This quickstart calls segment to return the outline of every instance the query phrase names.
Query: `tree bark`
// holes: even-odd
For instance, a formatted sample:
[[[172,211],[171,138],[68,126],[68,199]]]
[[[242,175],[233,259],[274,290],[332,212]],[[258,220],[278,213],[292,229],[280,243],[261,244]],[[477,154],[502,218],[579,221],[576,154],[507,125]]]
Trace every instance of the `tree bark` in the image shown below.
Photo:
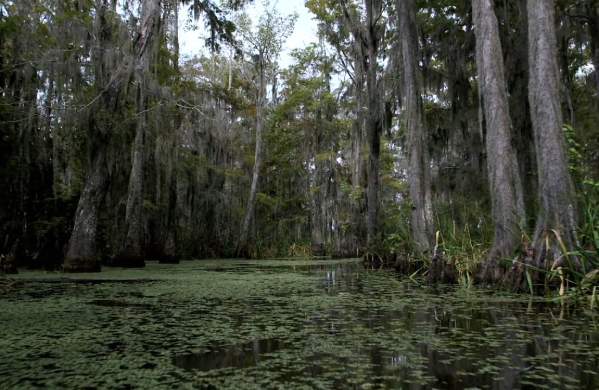
[[[70,237],[63,267],[65,272],[98,272],[101,268],[99,255],[97,249],[97,229],[99,208],[104,198],[107,185],[106,148],[107,139],[102,135],[102,131],[94,119],[94,112],[90,110],[90,120],[88,132],[88,171],[83,189],[78,202],[73,230]],[[102,108],[109,110],[114,109],[114,104],[118,97],[119,91],[114,89],[108,90],[110,86],[103,88],[108,72],[105,53],[108,49],[108,43],[111,38],[111,31],[107,19],[107,12],[109,5],[106,0],[96,0],[96,16],[94,24],[94,29],[99,41],[98,49],[92,53],[95,70],[96,89],[100,91]]]
[[[310,156],[314,164],[314,170],[310,175],[309,182],[310,180],[311,208],[310,228],[311,238],[311,251],[313,256],[322,256],[326,255],[325,237],[326,231],[326,224],[325,220],[326,210],[325,211],[327,195],[325,176],[325,162],[318,156],[322,151],[322,140],[323,136],[321,127],[323,123],[322,111],[320,108],[316,115],[316,122],[318,127],[314,128],[312,138]]]
[[[137,86],[137,109],[139,117],[137,122],[135,139],[132,146],[132,164],[129,179],[128,195],[126,209],[125,224],[127,231],[121,250],[113,260],[113,265],[127,267],[141,267],[145,266],[144,255],[144,224],[143,213],[144,191],[145,151],[145,142],[147,130],[147,118],[148,100],[146,96],[146,92],[150,70],[150,59],[156,47],[156,41],[159,37],[160,23],[160,0],[145,0],[142,4],[142,22],[139,34],[136,41],[134,65],[135,69],[135,78]]]
[[[521,237],[521,227],[525,220],[524,204],[516,154],[512,142],[510,116],[504,72],[504,65],[497,21],[492,0],[474,0],[472,4],[476,39],[476,56],[479,90],[483,105],[484,118],[486,122],[486,143],[488,170],[494,227],[494,239],[487,261],[483,264],[481,276],[482,281],[498,281],[504,276],[500,260],[511,258],[519,246]]]
[[[132,164],[130,172],[125,219],[126,235],[120,251],[113,260],[112,265],[124,267],[142,267],[145,265],[144,256],[144,241],[143,210],[144,188],[144,174],[145,158],[144,154],[147,122],[146,114],[143,112],[146,106],[146,99],[143,84],[138,86],[137,108],[141,113],[136,126],[136,135],[132,147]]]
[[[520,177],[522,183],[524,203],[527,214],[534,215],[537,205],[537,189],[536,162],[532,124],[530,116],[530,108],[528,102],[528,53],[527,32],[528,28],[527,15],[527,0],[517,0],[511,7],[504,2],[508,20],[500,30],[505,58],[506,81],[508,86],[508,92],[510,115],[512,126],[512,137],[518,158]],[[530,218],[528,218],[526,228],[532,228]]]
[[[75,224],[69,241],[68,250],[65,259],[63,268],[65,272],[99,272],[101,268],[100,260],[97,249],[97,231],[99,207],[101,206],[106,190],[107,180],[105,148],[101,147],[95,151],[95,156],[92,158],[84,188],[79,200],[75,216]]]
[[[378,22],[382,13],[382,1],[378,0],[371,1],[369,0],[365,2],[367,24],[366,28],[367,32],[365,38],[367,42],[365,62],[367,74],[366,80],[368,97],[368,111],[366,127],[367,142],[369,147],[368,168],[367,203],[367,243],[368,251],[376,253],[380,251],[382,243],[379,226],[379,198],[380,152],[380,140],[383,126],[381,104],[382,97],[378,75],[378,62],[379,46],[381,39]]]
[[[364,216],[365,202],[364,190],[366,186],[365,163],[364,151],[365,147],[364,132],[365,134],[365,112],[366,102],[364,90],[366,84],[362,61],[356,50],[356,54],[354,80],[354,88],[355,110],[356,118],[351,128],[352,172],[351,176],[352,188],[352,194],[350,198],[351,217],[351,221],[353,228],[351,232],[352,238],[342,252],[347,255],[355,255],[363,250],[365,234],[365,220]]]
[[[383,15],[383,0],[364,0],[365,18],[364,22],[355,11],[350,9],[346,0],[339,1],[346,26],[353,38],[354,53],[356,58],[354,83],[357,88],[356,102],[359,106],[357,112],[357,120],[364,118],[365,122],[366,143],[368,147],[366,199],[366,251],[373,255],[380,252],[382,242],[379,227],[379,181],[380,139],[383,127],[382,114],[382,96],[380,79],[378,73],[378,60],[379,50],[384,39],[384,29],[380,22]],[[365,80],[366,92],[364,98],[367,111],[366,115],[362,116],[361,94],[360,89],[361,80]],[[353,139],[354,157],[360,144]],[[355,128],[354,134],[358,134],[360,127],[359,122]],[[355,183],[358,172],[354,171],[353,179]]]
[[[577,264],[565,264],[568,257],[562,250],[560,239],[568,251],[576,247],[577,214],[574,188],[568,166],[567,149],[562,129],[563,121],[560,100],[560,75],[558,66],[554,0],[547,0],[540,2],[528,0],[529,40],[529,71],[530,75],[529,96],[537,156],[539,187],[539,207],[533,241],[535,267],[543,269],[559,266],[577,267]]]
[[[429,159],[426,143],[426,135],[423,123],[423,115],[421,95],[422,90],[418,66],[418,39],[416,21],[416,6],[414,0],[396,0],[398,16],[401,54],[403,69],[402,88],[405,122],[408,134],[409,167],[408,171],[409,191],[412,205],[411,220],[411,230],[412,238],[421,253],[430,253],[434,235]]]
[[[379,229],[379,194],[380,148],[380,140],[382,129],[382,120],[380,114],[380,97],[378,96],[380,92],[376,86],[376,69],[370,69],[368,80],[368,107],[369,111],[367,121],[367,140],[369,148],[368,165],[367,206],[367,244],[369,251],[379,251],[381,240]],[[375,54],[372,52],[370,58],[374,58]]]
[[[260,55],[259,62],[259,85],[256,103],[256,126],[255,149],[255,158],[252,176],[252,181],[248,201],[237,248],[237,255],[243,257],[250,257],[251,254],[248,240],[252,220],[254,217],[257,194],[260,177],[260,173],[263,156],[263,138],[264,114],[266,95],[266,73],[264,59]]]

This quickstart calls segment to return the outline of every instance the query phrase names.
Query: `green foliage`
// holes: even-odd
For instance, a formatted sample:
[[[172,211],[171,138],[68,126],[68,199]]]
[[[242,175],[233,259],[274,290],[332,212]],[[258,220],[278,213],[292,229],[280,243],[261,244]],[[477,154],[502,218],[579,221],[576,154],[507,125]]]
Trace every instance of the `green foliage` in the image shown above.
[[[587,168],[584,163],[584,159],[583,152],[581,144],[577,140],[576,131],[572,126],[567,124],[563,126],[563,129],[568,148],[568,152],[569,166],[571,172],[576,181],[584,180],[587,175]]]
[[[458,273],[458,282],[462,285],[467,287],[471,286],[475,277],[474,273],[486,258],[488,251],[489,244],[484,242],[476,241],[472,236],[472,229],[468,224],[458,231],[454,224],[454,228],[449,230],[446,236],[438,234],[437,240],[445,261],[454,265]]]
[[[580,247],[577,251],[581,256],[585,273],[595,269],[599,268],[599,183],[587,178],[583,184],[582,199],[581,205],[582,209],[582,219],[579,234]]]
[[[270,5],[269,1],[265,1],[264,6],[265,12],[261,15],[257,25],[253,26],[252,21],[247,14],[241,14],[236,22],[238,31],[243,38],[243,44],[247,46],[247,49],[250,55],[258,57],[262,67],[272,67],[275,63],[282,50],[282,47],[286,39],[292,34],[297,18],[297,14],[287,15],[283,16],[278,13],[275,7]]]
[[[291,244],[288,250],[288,256],[294,258],[310,258],[312,255],[311,247],[310,243],[295,243]]]
[[[306,0],[306,7],[314,14],[324,23],[328,24],[332,24],[338,20],[342,16],[342,12],[340,7],[332,1],[326,0]]]
[[[573,251],[572,255],[579,256],[583,266],[582,273],[574,273],[575,283],[580,285],[586,276],[587,273],[599,267],[599,182],[593,178],[593,174],[588,163],[588,158],[589,152],[579,140],[578,132],[571,125],[564,125],[564,133],[568,146],[569,168],[576,183],[579,196],[579,204],[581,208],[581,219],[578,239],[580,246]]]
[[[394,253],[411,258],[417,254],[411,237],[410,224],[410,220],[411,206],[409,202],[403,202],[395,207],[386,207],[383,229],[384,233],[383,246],[384,250],[388,253]]]
[[[472,285],[475,277],[474,272],[486,258],[493,236],[492,221],[486,206],[486,202],[474,201],[465,194],[461,196],[456,196],[451,203],[437,202],[434,207],[437,231],[435,241],[438,253],[442,256],[443,260],[453,265],[457,272],[457,279],[460,284],[467,287]],[[428,259],[424,259],[427,264]]]
[[[279,200],[273,197],[272,197],[265,193],[261,192],[257,193],[257,202],[262,205],[269,208],[274,208],[279,204]]]

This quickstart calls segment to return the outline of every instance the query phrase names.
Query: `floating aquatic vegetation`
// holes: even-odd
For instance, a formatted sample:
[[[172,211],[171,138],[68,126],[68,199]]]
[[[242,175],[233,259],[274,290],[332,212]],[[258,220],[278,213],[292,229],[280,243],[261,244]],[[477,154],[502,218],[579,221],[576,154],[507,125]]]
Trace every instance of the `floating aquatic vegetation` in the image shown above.
[[[355,387],[365,388],[404,387],[431,388],[514,388],[544,384],[550,388],[599,388],[599,331],[595,312],[560,306],[537,299],[481,290],[465,290],[454,287],[424,288],[386,271],[365,271],[357,261],[284,260],[280,261],[219,261],[185,262],[175,266],[150,263],[142,270],[109,269],[95,276],[34,272],[14,276],[19,286],[0,296],[0,388],[144,387],[149,388],[194,387],[239,388],[303,387],[308,388]]]

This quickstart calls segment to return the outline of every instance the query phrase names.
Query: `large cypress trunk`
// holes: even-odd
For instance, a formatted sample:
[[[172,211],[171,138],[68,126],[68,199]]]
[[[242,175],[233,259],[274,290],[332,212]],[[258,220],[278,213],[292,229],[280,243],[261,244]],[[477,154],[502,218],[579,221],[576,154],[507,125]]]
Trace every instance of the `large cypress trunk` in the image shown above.
[[[145,157],[145,140],[147,132],[147,118],[148,100],[146,96],[150,70],[150,60],[156,48],[156,42],[159,37],[160,23],[160,0],[144,0],[141,13],[142,17],[142,22],[139,34],[136,40],[134,61],[135,69],[135,78],[137,86],[137,109],[139,117],[137,123],[135,140],[132,146],[132,163],[129,180],[128,195],[126,209],[125,225],[127,230],[126,236],[120,251],[113,261],[113,265],[128,267],[141,267],[145,266],[144,255],[144,225],[143,212]]]
[[[104,147],[100,146],[95,151],[88,168],[89,172],[86,179],[85,185],[79,200],[76,212],[74,227],[69,241],[68,248],[63,267],[65,272],[99,272],[101,268],[97,247],[97,231],[99,208],[105,196],[107,184],[106,152]]]
[[[126,210],[125,222],[126,230],[126,235],[120,251],[113,260],[112,265],[126,267],[142,267],[145,265],[144,256],[144,243],[143,209],[144,187],[144,174],[145,158],[144,154],[146,133],[147,120],[146,115],[143,111],[146,106],[145,92],[143,90],[144,86],[143,82],[138,87],[137,105],[138,109],[141,113],[136,126],[136,135],[132,147],[132,164],[130,172]]]
[[[408,142],[409,162],[408,173],[409,189],[412,207],[411,218],[411,230],[412,238],[421,253],[430,252],[434,233],[433,224],[429,161],[426,143],[426,135],[423,123],[423,117],[420,79],[418,67],[418,39],[416,23],[416,10],[414,0],[397,0],[397,7],[399,27],[401,54],[403,68],[402,89],[405,123],[408,134]]]
[[[84,187],[78,202],[73,230],[70,237],[63,267],[65,272],[97,272],[101,270],[100,259],[97,248],[97,233],[99,209],[106,192],[108,177],[106,158],[106,151],[108,140],[108,132],[103,131],[100,124],[95,119],[96,111],[89,108],[88,151],[88,160],[87,173]],[[106,54],[112,35],[107,18],[109,3],[105,0],[96,0],[96,16],[94,24],[95,33],[99,41],[98,49],[93,53],[96,89],[100,94],[99,105],[92,104],[95,109],[99,106],[107,111],[114,110],[119,93],[119,89],[111,88],[107,82],[109,65],[106,60]],[[104,88],[106,83],[108,87]]]
[[[539,187],[539,208],[533,240],[534,256],[534,266],[539,269],[562,266],[577,267],[576,259],[571,259],[573,264],[566,264],[569,257],[563,251],[561,241],[568,251],[576,246],[577,216],[573,183],[569,171],[566,144],[562,129],[563,123],[559,92],[560,78],[557,56],[557,48],[555,24],[555,5],[553,0],[547,0],[540,2],[528,0],[529,40],[529,71],[530,75],[529,96],[537,156]],[[539,280],[542,275],[535,273]]]
[[[476,53],[479,93],[482,98],[484,117],[486,124],[486,144],[490,190],[494,228],[493,244],[487,260],[483,265],[481,276],[482,281],[499,281],[503,276],[503,270],[499,261],[513,257],[521,239],[521,227],[525,220],[524,205],[516,154],[512,144],[511,127],[501,43],[499,37],[498,24],[492,0],[474,0],[472,4],[476,39]]]

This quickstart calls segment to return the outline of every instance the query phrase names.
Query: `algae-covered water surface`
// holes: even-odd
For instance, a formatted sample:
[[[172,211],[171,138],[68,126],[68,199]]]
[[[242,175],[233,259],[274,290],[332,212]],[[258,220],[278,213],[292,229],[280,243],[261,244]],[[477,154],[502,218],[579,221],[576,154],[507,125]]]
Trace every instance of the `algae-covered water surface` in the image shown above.
[[[417,389],[440,388],[599,388],[599,328],[596,314],[581,307],[576,309],[489,291],[421,287],[388,271],[365,270],[358,261],[232,261],[220,260],[161,265],[151,263],[143,270],[107,269],[96,275],[68,275],[57,273],[23,272],[0,292],[0,388],[396,388]]]

